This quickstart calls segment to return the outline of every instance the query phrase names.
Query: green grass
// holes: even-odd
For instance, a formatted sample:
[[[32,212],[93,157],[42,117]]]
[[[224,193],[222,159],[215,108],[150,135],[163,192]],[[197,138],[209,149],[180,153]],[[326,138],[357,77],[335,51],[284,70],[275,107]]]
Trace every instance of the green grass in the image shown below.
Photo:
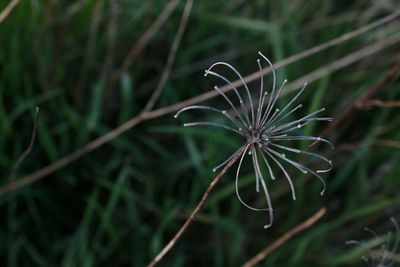
[[[181,127],[181,123],[207,116],[200,112],[190,112],[175,120],[171,114],[145,121],[107,144],[41,180],[0,197],[0,266],[144,266],[157,254],[179,228],[198,201],[214,176],[212,168],[240,147],[241,140],[225,132],[207,128],[198,129]],[[17,174],[18,179],[52,163],[137,115],[147,102],[161,75],[184,9],[184,0],[124,73],[119,73],[130,50],[165,7],[167,1],[82,1],[82,5],[65,1],[21,1],[0,26],[0,185],[7,184],[13,165],[29,144],[35,107],[41,107],[34,149],[20,167]],[[322,220],[269,255],[259,266],[363,266],[357,248],[344,245],[350,239],[370,240],[370,236],[362,230],[368,225],[382,235],[390,229],[390,215],[399,218],[400,198],[399,162],[400,114],[397,108],[367,107],[356,111],[327,136],[336,145],[333,151],[322,145],[314,148],[334,161],[334,170],[324,175],[328,188],[325,197],[319,197],[320,183],[315,179],[308,179],[293,169],[289,169],[297,186],[298,199],[293,202],[283,174],[276,172],[277,180],[269,185],[275,212],[275,224],[270,230],[263,230],[266,214],[249,211],[238,202],[234,189],[235,172],[231,169],[213,191],[197,219],[159,266],[239,266],[280,236],[324,206],[328,211]],[[395,4],[387,9],[371,4],[377,1],[196,1],[194,5],[168,81],[155,108],[173,104],[211,90],[217,80],[203,76],[204,70],[217,60],[231,62],[244,76],[257,71],[257,51],[261,49],[274,63],[323,43],[376,20],[396,9]],[[382,79],[399,59],[398,43],[311,82],[300,101],[304,106],[303,113],[325,107],[327,116],[338,117],[347,106]],[[291,82],[364,47],[399,32],[399,19],[390,24],[279,69],[277,73],[279,82],[286,78]],[[244,164],[239,188],[249,201],[262,203],[262,198],[254,193],[254,176],[250,164]],[[373,98],[390,101],[399,100],[399,73]],[[327,124],[321,123],[305,128],[303,134],[318,135]],[[214,98],[206,103],[219,105],[223,98]],[[308,158],[299,156],[295,159],[307,165]],[[9,1],[0,1],[1,11]],[[255,90],[259,85],[257,81],[250,84]],[[301,148],[307,148],[307,144],[294,144]]]

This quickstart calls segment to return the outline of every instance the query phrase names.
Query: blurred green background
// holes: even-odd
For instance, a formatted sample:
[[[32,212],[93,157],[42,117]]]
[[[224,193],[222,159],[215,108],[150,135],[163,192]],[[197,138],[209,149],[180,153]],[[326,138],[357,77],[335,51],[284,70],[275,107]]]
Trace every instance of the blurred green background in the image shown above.
[[[209,91],[218,80],[203,76],[205,68],[217,61],[226,61],[234,65],[244,76],[257,71],[257,51],[261,51],[275,63],[371,23],[399,9],[400,3],[394,0],[322,1],[289,0],[279,1],[194,1],[186,28],[181,21],[186,1],[93,0],[69,1],[22,0],[0,23],[0,184],[2,188],[66,156],[139,114],[155,89],[166,67],[169,53],[180,25],[184,32],[176,51],[171,71],[154,109],[174,104]],[[298,200],[292,201],[288,185],[282,173],[276,172],[277,180],[272,183],[266,174],[275,212],[275,223],[271,229],[263,230],[266,213],[250,211],[240,204],[234,193],[235,171],[230,169],[211,194],[199,216],[182,238],[162,261],[159,266],[239,266],[323,206],[328,210],[323,219],[275,251],[257,266],[365,266],[360,257],[366,250],[344,244],[348,239],[371,240],[372,236],[362,229],[368,225],[381,235],[391,230],[390,215],[399,218],[400,196],[400,135],[399,90],[400,22],[398,18],[365,33],[278,69],[278,84],[287,78],[290,86],[310,82],[300,101],[305,106],[296,116],[325,107],[324,115],[342,119],[330,129],[327,123],[313,124],[302,130],[304,134],[317,135],[326,130],[326,137],[335,144],[335,151],[321,144],[312,149],[334,160],[334,170],[323,175],[328,186],[325,196],[318,195],[321,186],[318,180],[289,168],[297,188]],[[144,266],[160,251],[182,224],[214,176],[212,168],[236,150],[244,142],[232,134],[210,128],[182,128],[182,122],[200,119],[214,120],[214,114],[191,112],[176,121],[172,113],[147,119],[99,148],[34,182],[0,195],[0,266]],[[253,169],[246,163],[242,170],[240,190],[249,202],[262,201],[262,196],[255,194]],[[30,143],[36,105],[40,108],[35,143],[32,150],[13,175],[13,166]],[[378,88],[367,103],[359,103],[358,98],[378,84]],[[296,155],[295,160],[308,165],[310,158]],[[224,99],[217,97],[205,103],[217,105]],[[0,0],[0,10],[4,10],[10,1]],[[292,143],[297,148],[307,147],[307,143]],[[249,85],[255,89],[259,86],[258,80]],[[293,93],[279,101],[283,104]],[[270,88],[270,80],[266,78],[266,88]]]

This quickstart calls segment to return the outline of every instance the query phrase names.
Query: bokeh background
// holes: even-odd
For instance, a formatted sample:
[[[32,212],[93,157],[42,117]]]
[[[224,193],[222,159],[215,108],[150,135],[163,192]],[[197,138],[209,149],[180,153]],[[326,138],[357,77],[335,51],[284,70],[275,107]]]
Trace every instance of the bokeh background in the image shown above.
[[[313,226],[298,235],[268,256],[257,266],[364,266],[361,256],[367,253],[365,248],[345,245],[346,240],[380,241],[362,229],[367,225],[381,235],[394,230],[389,217],[400,219],[400,151],[399,74],[400,38],[399,1],[384,0],[366,1],[287,1],[194,1],[192,8],[187,1],[92,0],[70,1],[13,0],[7,14],[2,13],[0,27],[0,266],[144,266],[154,257],[180,227],[215,175],[211,169],[236,150],[244,141],[232,134],[210,128],[184,128],[181,123],[198,119],[216,120],[215,115],[202,112],[189,112],[177,120],[172,117],[176,109],[129,121],[140,113],[157,87],[162,91],[153,109],[166,107],[208,92],[214,84],[223,85],[221,81],[203,76],[204,70],[217,61],[226,61],[234,65],[244,76],[257,72],[257,51],[261,51],[277,64],[278,84],[287,78],[292,92],[280,100],[282,106],[305,81],[310,85],[299,101],[305,106],[295,117],[325,106],[324,116],[333,116],[337,122],[311,124],[299,132],[316,136],[323,135],[334,143],[335,151],[320,143],[309,149],[333,160],[335,169],[323,175],[328,186],[325,196],[319,196],[321,185],[318,180],[288,167],[297,188],[298,200],[292,201],[289,187],[282,173],[276,172],[277,179],[273,183],[266,174],[275,212],[275,223],[271,229],[263,230],[266,213],[250,211],[240,204],[234,193],[235,170],[229,170],[211,194],[204,208],[184,236],[161,262],[160,266],[239,266],[323,206],[328,213]],[[263,204],[262,195],[255,193],[253,171],[248,161],[242,169],[240,189],[248,202]],[[391,14],[395,14],[390,20],[347,40],[342,36]],[[35,106],[40,108],[34,145],[22,162],[17,161],[29,146],[34,125]],[[293,56],[340,37],[331,47],[291,61]],[[120,134],[86,145],[127,122]],[[316,166],[308,157],[293,155],[294,159],[309,166]],[[221,96],[204,101],[211,106],[223,103]],[[0,10],[4,11],[11,1],[1,0]],[[248,85],[256,92],[259,85],[258,79]],[[308,148],[305,142],[290,144],[298,148]],[[232,78],[232,72],[219,68],[220,73]],[[266,76],[266,88],[270,88],[271,80]],[[398,254],[394,266],[400,265]]]

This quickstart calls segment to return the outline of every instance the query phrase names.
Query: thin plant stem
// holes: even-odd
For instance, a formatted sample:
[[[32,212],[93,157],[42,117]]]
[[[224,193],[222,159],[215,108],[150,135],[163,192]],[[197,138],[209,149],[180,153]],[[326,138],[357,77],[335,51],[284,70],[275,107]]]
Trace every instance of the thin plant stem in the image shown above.
[[[31,152],[34,146],[35,141],[36,137],[37,126],[39,113],[39,109],[40,108],[36,107],[35,112],[32,131],[31,136],[28,147],[24,151],[19,157],[16,161],[12,168],[9,180],[13,182],[16,176],[17,171],[21,165]],[[17,198],[12,198],[12,197],[8,199],[7,216],[6,224],[7,226],[7,238],[10,240],[15,240],[18,235],[17,227],[13,221],[16,217],[17,205]],[[8,249],[9,255],[7,259],[8,265],[9,266],[15,265],[15,261],[13,260],[12,251],[17,248],[11,244]]]
[[[354,52],[347,55],[329,64],[323,66],[294,81],[287,85],[283,94],[284,95],[297,90],[306,82],[311,83],[333,72],[348,66],[354,63],[370,56],[384,49],[400,42],[400,34],[397,33],[391,36],[359,49]],[[337,121],[337,118],[334,119]]]
[[[103,14],[104,1],[96,1],[95,6],[94,4],[90,25],[85,50],[83,61],[80,72],[79,77],[77,84],[75,88],[75,94],[78,99],[82,99],[82,91],[87,85],[88,76],[90,67],[93,63],[95,47],[98,40],[97,40]]]
[[[166,65],[163,72],[159,82],[149,100],[145,106],[142,112],[147,112],[153,109],[153,108],[161,94],[164,87],[169,77],[171,70],[175,57],[177,51],[181,41],[186,28],[187,24],[191,11],[193,3],[193,0],[187,0],[183,13],[179,27],[172,45],[168,56]]]
[[[374,145],[379,146],[383,146],[398,149],[400,150],[400,142],[395,140],[385,139],[377,139],[374,143]]]
[[[0,23],[2,23],[8,16],[17,5],[18,3],[19,5],[20,0],[11,0],[5,8],[1,11],[0,16]]]
[[[280,237],[273,243],[260,252],[258,254],[242,265],[242,267],[251,267],[257,264],[274,251],[296,235],[306,229],[310,227],[316,222],[322,218],[326,212],[326,208],[321,208],[320,210],[310,217],[305,221],[291,229],[291,230]]]
[[[228,170],[238,159],[243,153],[245,149],[244,145],[229,162],[221,171],[212,181],[204,193],[200,201],[185,222],[182,226],[174,236],[168,243],[149,264],[148,267],[152,267],[156,265],[172,248],[181,237],[187,229],[194,219],[197,214],[203,207],[210,193],[222,177]]]
[[[396,108],[400,107],[400,101],[386,101],[378,99],[370,99],[372,100],[367,100],[362,102],[360,105],[360,107],[374,107],[391,108]]]

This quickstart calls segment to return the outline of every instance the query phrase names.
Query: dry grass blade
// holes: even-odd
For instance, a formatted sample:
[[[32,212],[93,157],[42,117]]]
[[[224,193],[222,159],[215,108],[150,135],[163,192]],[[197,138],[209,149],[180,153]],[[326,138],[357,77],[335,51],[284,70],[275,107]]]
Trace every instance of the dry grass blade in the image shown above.
[[[379,139],[374,142],[374,145],[380,146],[391,147],[389,148],[399,149],[400,151],[400,142],[396,140]]]
[[[373,99],[369,100],[366,100],[359,104],[359,108],[366,107],[371,107],[371,106],[375,107],[392,108],[396,108],[400,107],[400,101],[385,101],[378,99]]]
[[[400,64],[398,63],[393,66],[383,78],[376,84],[370,88],[363,94],[359,97],[340,113],[330,125],[325,128],[321,134],[321,136],[326,136],[334,129],[341,124],[351,116],[361,107],[363,103],[380,91],[383,87],[392,81],[396,76],[400,68]]]
[[[222,170],[213,180],[202,196],[202,198],[183,225],[174,236],[168,243],[154,259],[149,263],[148,267],[152,267],[156,265],[168,252],[175,244],[180,238],[192,222],[195,217],[204,205],[204,204],[210,193],[222,177],[228,170],[238,159],[242,155],[245,150],[243,146]]]
[[[85,155],[95,150],[142,122],[148,120],[172,113],[186,106],[192,105],[216,96],[215,91],[210,91],[205,93],[184,101],[151,111],[139,114],[120,126],[94,140],[86,145],[45,167],[35,172],[16,181],[3,185],[0,189],[0,196],[17,189],[32,183],[70,164]],[[325,71],[323,66],[320,70],[314,71],[313,77],[305,76],[309,81],[314,81],[319,76],[336,70],[341,66],[345,66],[381,50],[394,42],[392,38],[388,44],[385,40],[377,42],[377,46],[372,46],[368,53],[363,52],[362,56],[353,57],[359,53],[357,51],[349,55],[344,62],[336,61],[340,63],[332,63],[330,68]],[[315,47],[283,60],[273,66],[277,69],[287,65],[303,58],[303,55],[311,55],[309,51],[314,51],[314,53],[321,51],[315,48],[323,45],[321,45]],[[367,26],[370,31],[371,29],[370,25],[379,26],[388,21],[387,18],[393,19],[399,16],[400,12],[396,12],[380,20],[378,24],[374,22],[359,29],[365,29]],[[260,73],[257,71],[243,78],[246,82],[250,82],[261,76]],[[224,86],[219,89],[225,92],[229,90],[230,86]],[[241,87],[240,80],[232,83],[236,86]],[[350,35],[353,38],[361,34],[359,30],[357,34]],[[292,88],[292,83],[287,85],[287,89]],[[332,64],[335,64],[336,67],[332,69]],[[264,70],[264,73],[270,69]],[[294,82],[299,82],[300,79]],[[288,93],[290,90],[286,90]]]
[[[326,208],[321,208],[320,210],[305,221],[291,229],[291,230],[283,235],[270,245],[251,259],[242,265],[242,267],[251,267],[255,265],[261,261],[275,250],[281,246],[296,235],[306,229],[310,227],[316,222],[321,219],[326,212]]]
[[[94,6],[90,25],[88,37],[85,50],[85,54],[78,81],[75,90],[77,96],[81,97],[81,91],[86,87],[90,66],[93,60],[93,56],[96,44],[102,17],[104,2],[102,1],[97,1]]]
[[[318,69],[302,77],[291,83],[286,87],[285,94],[295,91],[298,88],[305,82],[309,82],[310,83],[335,71],[341,69],[350,65],[360,60],[368,57],[396,43],[400,42],[400,34],[398,34],[393,36],[386,38],[368,46],[358,50],[340,59]]]
[[[39,108],[37,107],[36,106],[34,119],[33,123],[33,127],[29,145],[28,145],[27,149],[23,152],[14,165],[11,172],[10,179],[12,181],[14,180],[16,173],[19,167],[26,158],[31,152],[33,148],[36,136],[37,125],[39,112]]]
[[[381,25],[389,22],[399,17],[400,15],[400,9],[376,21],[366,25],[356,30],[347,33],[329,41],[320,45],[288,58],[276,64],[276,68],[279,68],[314,54],[326,49],[334,46],[351,39],[355,37],[373,29]],[[282,66],[279,65],[282,64]]]
[[[21,0],[13,0],[9,2],[9,3],[3,10],[0,14],[0,23],[2,23],[8,16],[20,1]]]
[[[145,106],[142,112],[147,112],[153,109],[156,102],[160,96],[170,74],[171,70],[175,57],[177,51],[179,46],[186,27],[193,4],[193,0],[187,0],[179,27],[168,56],[167,63],[161,76],[160,80],[155,89],[149,100]]]

